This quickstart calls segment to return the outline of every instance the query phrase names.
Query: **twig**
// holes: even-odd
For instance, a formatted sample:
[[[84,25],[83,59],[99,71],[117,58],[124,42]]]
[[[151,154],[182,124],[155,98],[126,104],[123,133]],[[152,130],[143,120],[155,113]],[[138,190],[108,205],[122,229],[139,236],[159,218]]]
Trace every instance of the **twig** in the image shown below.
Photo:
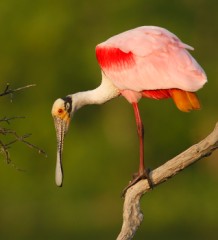
[[[7,118],[9,117],[2,117],[4,118],[0,119],[0,122],[7,122],[5,123],[10,124],[10,121],[16,119],[22,119],[26,117],[20,116],[14,116],[16,117],[11,117]]]
[[[47,156],[46,152],[35,145],[27,141],[26,142],[26,138],[30,137],[32,135],[30,134],[26,134],[21,136],[19,135],[14,131],[10,129],[2,128],[0,126],[0,134],[5,135],[9,135],[7,134],[13,135],[15,139],[10,142],[6,144],[3,144],[1,141],[0,145],[2,148],[1,150],[3,151],[8,149],[10,145],[11,145],[17,142],[21,142],[28,146],[28,147],[33,148],[37,150],[39,154],[43,154],[46,158]],[[6,152],[5,153],[6,155]]]
[[[9,164],[14,168],[19,171],[24,171],[24,170],[17,167],[12,161],[10,157],[10,154],[8,150],[9,147],[5,145],[1,140],[0,142],[0,154],[4,155],[4,158],[7,164]]]
[[[7,84],[4,91],[1,93],[0,92],[0,97],[3,96],[10,94],[13,94],[15,92],[26,89],[26,88],[30,88],[31,87],[36,86],[36,84],[32,84],[22,87],[21,87],[14,89],[10,89],[10,87],[8,86],[10,86],[8,82]]]
[[[218,149],[218,123],[217,123],[213,132],[209,134],[206,138],[197,144],[194,145],[174,158],[168,161],[167,162],[151,172],[150,174],[154,187],[166,181],[187,167],[201,159],[210,156],[214,150]],[[133,238],[138,228],[143,220],[143,215],[140,208],[140,200],[143,195],[150,190],[147,180],[142,180],[127,190],[125,197],[123,209],[123,223],[122,228],[117,240],[129,240]]]
[[[21,142],[28,146],[28,147],[33,148],[37,150],[39,154],[43,154],[46,158],[47,156],[44,150],[41,149],[35,145],[26,140],[27,138],[31,136],[31,134],[19,135],[18,135],[16,131],[10,129],[4,128],[0,126],[0,135],[6,136],[7,135],[12,135],[13,138],[12,139],[10,142],[6,143],[0,140],[0,154],[3,155],[7,163],[11,163],[12,166],[19,170],[11,161],[9,150],[8,150],[11,146],[13,144],[17,142]],[[35,84],[31,84],[26,86],[17,88],[15,89],[11,89],[9,84],[8,82],[3,92],[1,94],[0,92],[0,97],[3,96],[10,94],[12,98],[13,93],[35,86],[37,86]],[[11,121],[20,118],[24,118],[26,117],[16,116],[14,117],[4,117],[0,119],[0,123],[4,123],[10,124]]]
[[[10,155],[8,150],[8,146],[7,148],[4,143],[0,140],[0,153],[3,154],[7,164],[9,164],[11,162]]]

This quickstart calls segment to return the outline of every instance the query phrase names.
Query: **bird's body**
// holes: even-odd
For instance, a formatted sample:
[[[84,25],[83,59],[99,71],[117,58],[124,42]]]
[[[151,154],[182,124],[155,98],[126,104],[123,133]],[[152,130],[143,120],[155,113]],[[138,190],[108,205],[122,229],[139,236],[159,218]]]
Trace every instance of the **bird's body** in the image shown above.
[[[143,26],[119,34],[96,46],[96,56],[102,71],[102,81],[100,86],[93,90],[73,94],[66,97],[71,101],[71,110],[69,113],[69,119],[75,111],[85,105],[90,104],[101,104],[114,98],[120,95],[124,96],[132,105],[134,110],[140,143],[140,163],[138,177],[144,176],[148,177],[148,173],[144,169],[143,125],[141,119],[137,103],[143,97],[157,99],[172,98],[179,109],[186,112],[200,108],[200,104],[197,97],[194,92],[198,90],[206,83],[207,79],[204,71],[187,50],[193,50],[193,48],[184,43],[176,36],[167,30],[163,28],[151,26]],[[62,114],[58,114],[58,110],[63,109],[66,113],[65,102],[64,98],[61,107],[59,98],[58,103],[54,103],[52,113],[55,119],[59,118],[63,119]],[[56,179],[57,185],[62,185],[62,177],[57,177],[60,172],[60,165],[58,170],[56,167]],[[62,148],[59,146],[59,163],[61,160]]]
[[[165,29],[159,27],[149,26],[143,26],[117,35],[96,46],[96,56],[103,72],[113,83],[120,91],[123,96],[126,97],[129,102],[137,102],[142,97],[147,97],[157,99],[172,97],[169,90],[174,89],[179,89],[190,92],[194,92],[201,88],[206,81],[205,74],[203,70],[193,57],[189,53],[186,49],[193,50],[193,48],[181,42],[176,36]]]

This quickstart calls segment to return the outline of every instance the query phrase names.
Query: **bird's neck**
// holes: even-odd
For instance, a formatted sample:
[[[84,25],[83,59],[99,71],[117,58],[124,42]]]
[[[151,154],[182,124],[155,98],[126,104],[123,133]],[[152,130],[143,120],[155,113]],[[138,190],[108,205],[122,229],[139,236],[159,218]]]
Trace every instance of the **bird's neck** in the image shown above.
[[[102,73],[102,81],[100,86],[93,90],[92,90],[81,92],[76,93],[72,95],[71,96],[74,103],[75,109],[76,110],[86,105],[95,104],[102,104],[116,97],[120,94],[119,91],[106,76]]]

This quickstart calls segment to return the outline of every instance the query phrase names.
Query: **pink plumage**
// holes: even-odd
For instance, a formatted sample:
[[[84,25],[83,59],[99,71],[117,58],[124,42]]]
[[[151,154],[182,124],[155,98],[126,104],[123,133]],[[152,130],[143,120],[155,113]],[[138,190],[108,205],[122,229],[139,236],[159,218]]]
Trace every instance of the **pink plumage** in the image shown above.
[[[145,90],[174,89],[179,89],[191,92],[194,92],[198,90],[206,83],[207,79],[204,71],[187,50],[193,50],[193,48],[188,45],[183,43],[179,38],[167,30],[163,28],[152,26],[142,26],[119,34],[110,38],[96,47],[96,56],[103,72],[130,102],[138,101],[142,95],[141,93]],[[152,94],[149,96],[153,98]]]

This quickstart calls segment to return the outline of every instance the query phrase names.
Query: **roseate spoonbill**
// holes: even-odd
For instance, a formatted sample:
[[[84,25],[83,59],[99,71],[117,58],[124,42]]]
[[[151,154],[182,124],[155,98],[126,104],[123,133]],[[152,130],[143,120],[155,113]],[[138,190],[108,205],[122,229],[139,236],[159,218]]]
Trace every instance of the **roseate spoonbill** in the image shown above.
[[[96,50],[96,57],[101,68],[102,78],[100,86],[93,90],[75,93],[56,100],[53,105],[52,110],[57,137],[56,186],[62,186],[63,173],[62,164],[62,157],[64,137],[68,129],[70,121],[73,115],[77,110],[85,105],[92,104],[102,104],[118,96],[122,95],[128,102],[132,104],[136,121],[140,147],[140,160],[138,173],[128,186],[129,187],[142,178],[147,178],[151,188],[152,183],[149,177],[149,173],[144,166],[144,143],[143,125],[138,107],[138,103],[141,98],[163,99],[172,98],[179,110],[186,112],[200,108],[200,104],[195,92],[201,88],[206,83],[207,79],[204,71],[187,50],[193,50],[192,47],[184,43],[174,34],[163,28],[152,26],[142,26],[119,34],[110,38],[104,42],[97,45]]]

